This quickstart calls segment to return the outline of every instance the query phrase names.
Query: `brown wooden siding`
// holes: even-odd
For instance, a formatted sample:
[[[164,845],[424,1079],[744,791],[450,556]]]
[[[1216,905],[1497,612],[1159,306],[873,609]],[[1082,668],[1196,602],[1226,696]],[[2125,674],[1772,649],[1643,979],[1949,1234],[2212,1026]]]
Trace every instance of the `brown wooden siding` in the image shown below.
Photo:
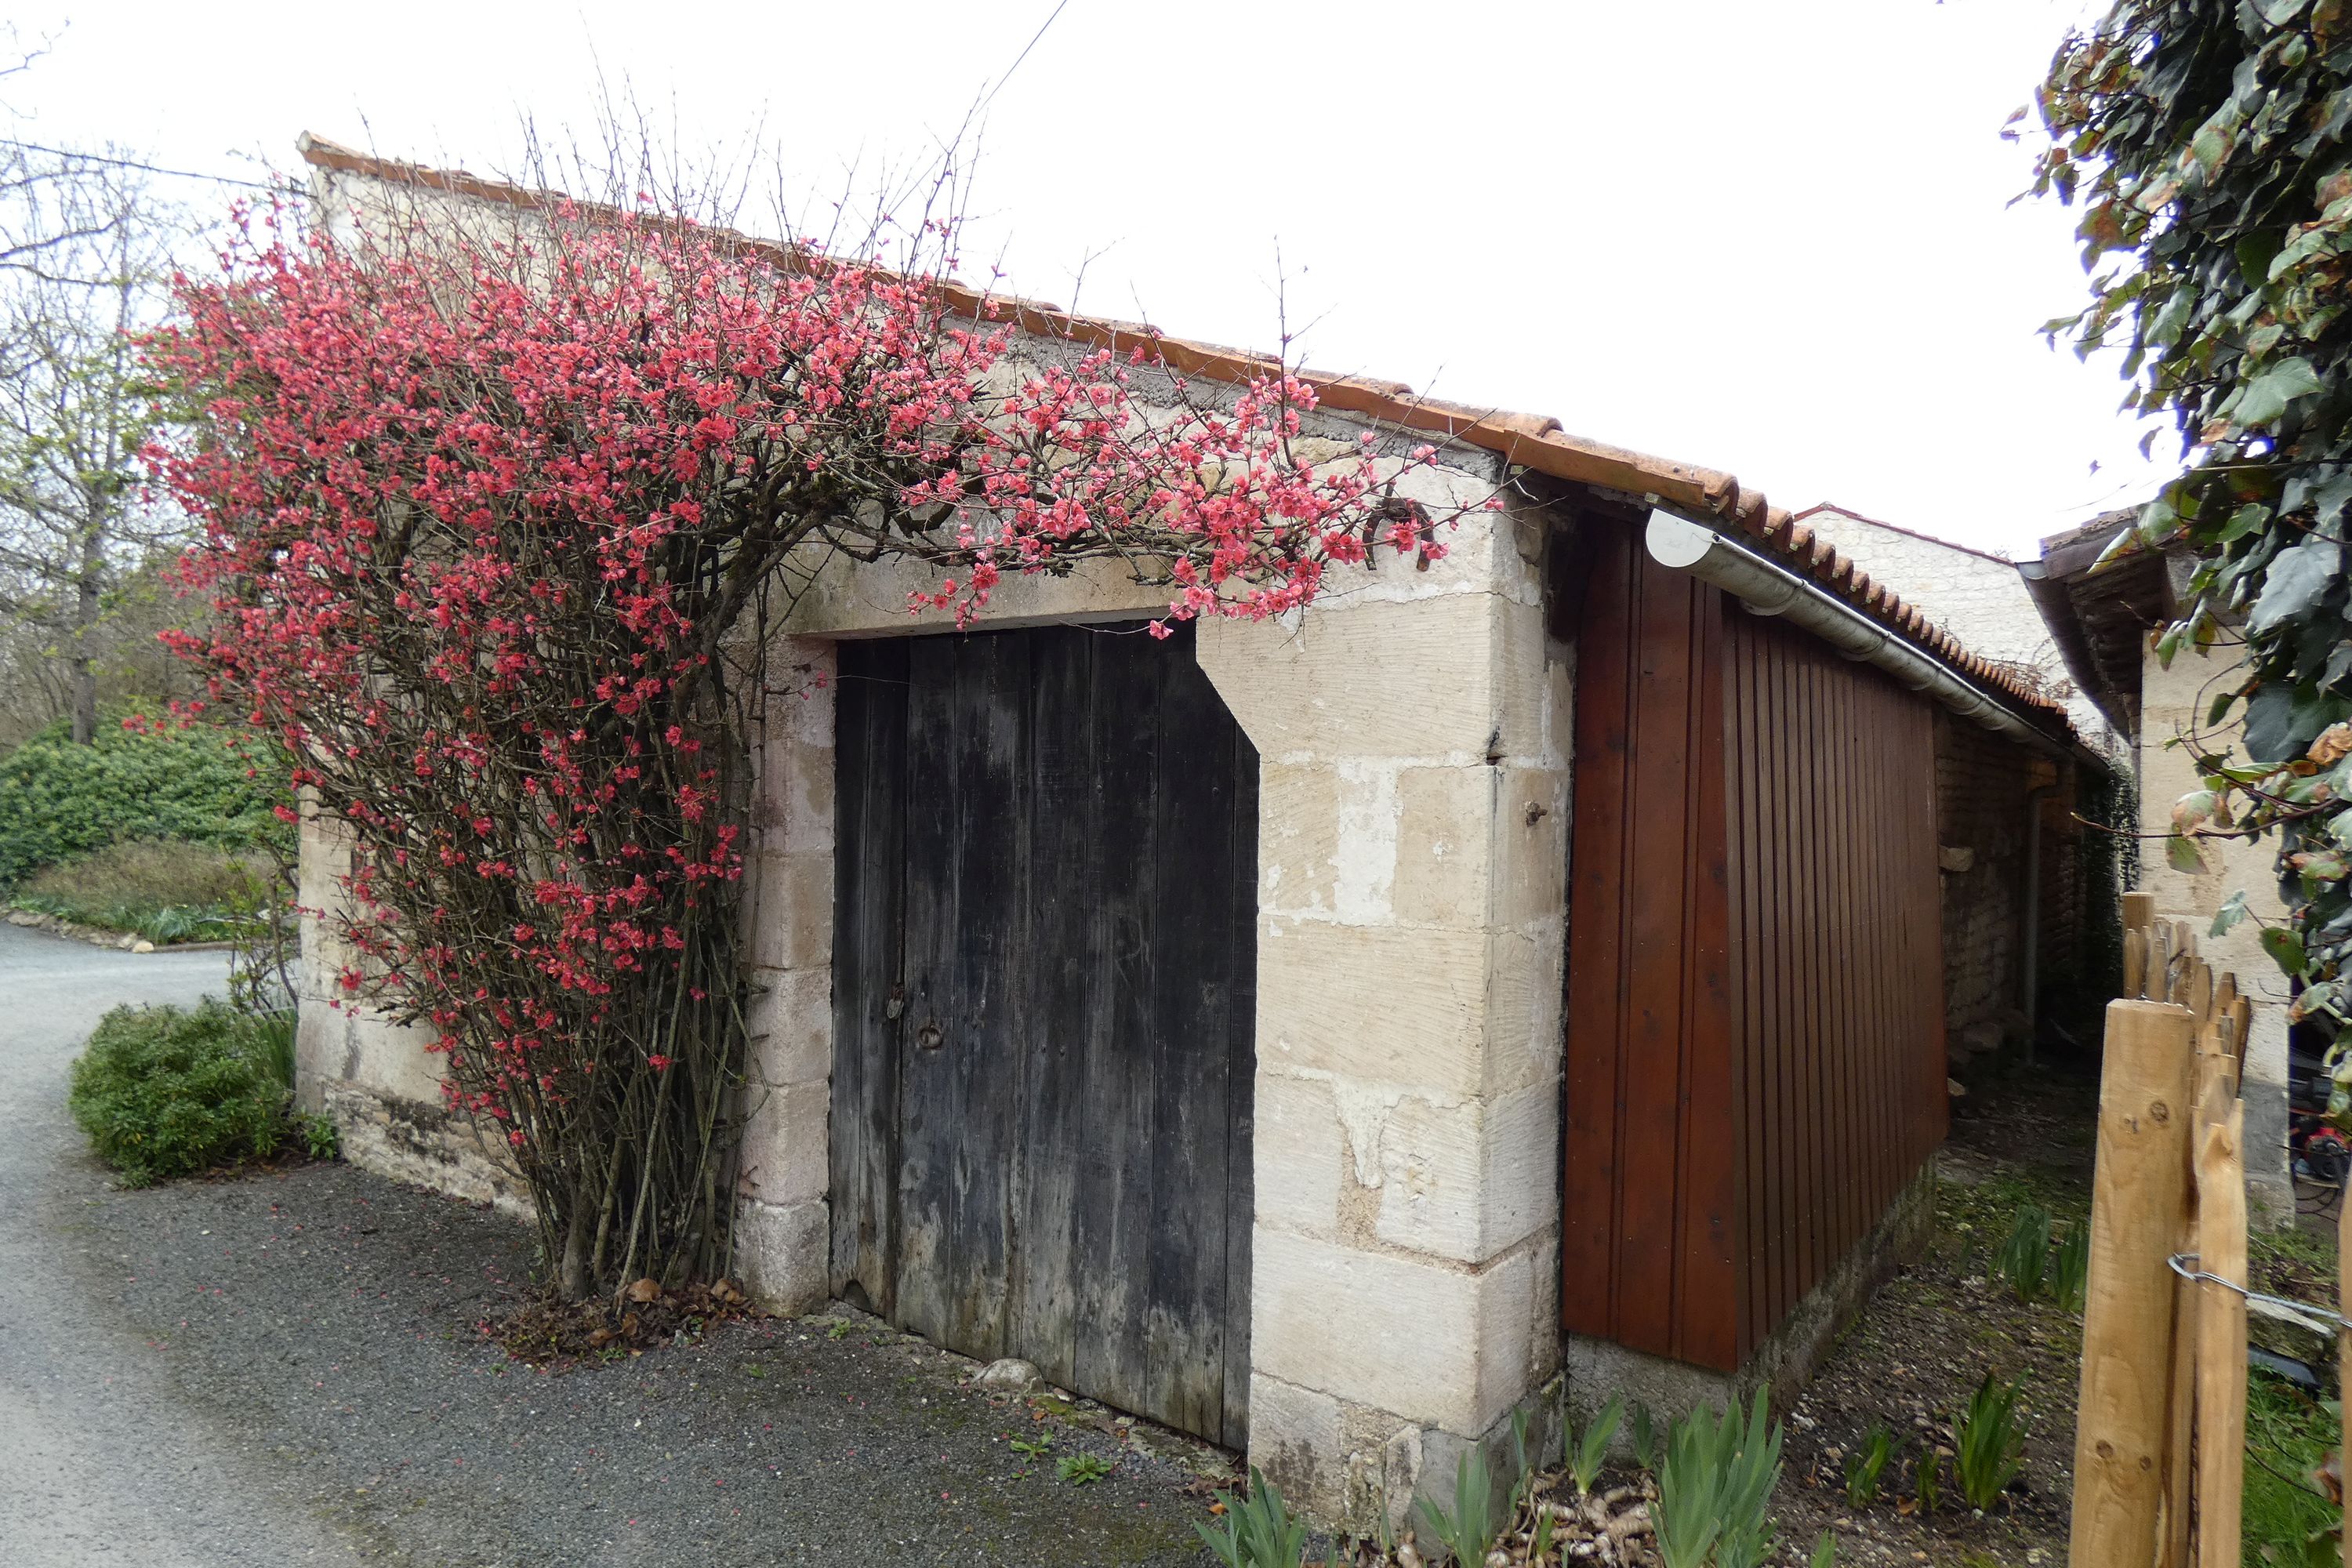
[[[1793,628],[1747,615],[1717,590],[1650,562],[1634,530],[1598,526],[1580,625],[1569,958],[1562,1314],[1568,1329],[1701,1365],[1736,1369],[1873,1225],[1943,1138],[1945,1100],[1932,708],[1924,700]]]
[[[1728,773],[1731,1025],[1744,1065],[1745,1237],[1742,1356],[1765,1338],[1875,1223],[1944,1139],[1946,1108],[1933,708],[1872,667],[1847,661],[1804,632],[1734,609],[1726,618],[1726,742]]]
[[[1723,1134],[1737,1126],[1728,984],[1720,593],[1650,562],[1633,530],[1602,526],[1596,540],[1580,625],[1569,957],[1562,1313],[1566,1327],[1659,1355],[1711,1365],[1732,1365],[1737,1355],[1738,1151]]]

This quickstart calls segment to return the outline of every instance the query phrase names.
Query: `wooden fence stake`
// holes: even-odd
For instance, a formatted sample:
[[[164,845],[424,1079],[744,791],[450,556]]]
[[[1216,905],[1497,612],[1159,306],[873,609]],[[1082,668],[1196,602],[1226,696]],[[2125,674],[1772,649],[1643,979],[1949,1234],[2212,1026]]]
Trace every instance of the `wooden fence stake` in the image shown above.
[[[2339,1314],[2352,1319],[2352,1268],[2347,1268],[2347,1258],[2352,1258],[2352,1201],[2339,1205]],[[2348,1343],[2345,1332],[2338,1328],[2339,1390],[2352,1390],[2352,1343]],[[2346,1462],[2345,1456],[2352,1456],[2352,1396],[2342,1399],[2343,1414],[2342,1429],[2339,1435],[2339,1467]],[[2346,1568],[2352,1568],[2352,1526],[2342,1531],[2342,1547]]]
[[[2200,1568],[2240,1568],[2245,1437],[2247,1310],[2244,1296],[2224,1286],[2208,1282],[2199,1285],[2197,1371],[2197,1563]],[[2242,1150],[2243,1102],[2231,1098],[2220,1121],[2201,1128],[2196,1164],[2201,1270],[2219,1276],[2242,1288],[2247,1284],[2247,1209]]]
[[[2147,1568],[2158,1559],[2170,1407],[2175,1278],[2167,1265],[2184,1230],[2188,1205],[2194,1019],[2185,1007],[2121,999],[2108,1006],[2098,1126],[2070,1548],[2072,1568]]]

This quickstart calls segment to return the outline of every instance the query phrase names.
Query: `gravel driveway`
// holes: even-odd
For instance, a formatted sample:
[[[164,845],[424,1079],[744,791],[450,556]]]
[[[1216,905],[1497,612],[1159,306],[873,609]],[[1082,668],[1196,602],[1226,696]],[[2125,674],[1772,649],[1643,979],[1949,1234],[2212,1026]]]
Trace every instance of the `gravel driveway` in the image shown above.
[[[860,1319],[766,1321],[726,1326],[699,1343],[553,1375],[509,1359],[472,1328],[527,1275],[528,1237],[500,1216],[332,1164],[127,1193],[111,1189],[63,1110],[67,1066],[96,1016],[119,1001],[189,1001],[220,982],[220,954],[120,954],[0,924],[0,1556],[12,1565],[408,1563],[435,1564],[1199,1563],[1194,1446],[1138,1430],[1121,1439],[1065,1407],[1046,1413],[960,1385],[971,1365]],[[1109,1477],[1082,1488],[1056,1479],[1053,1458],[1083,1450],[1116,1462]],[[1010,1447],[1043,1435],[1055,1445],[1041,1460]]]

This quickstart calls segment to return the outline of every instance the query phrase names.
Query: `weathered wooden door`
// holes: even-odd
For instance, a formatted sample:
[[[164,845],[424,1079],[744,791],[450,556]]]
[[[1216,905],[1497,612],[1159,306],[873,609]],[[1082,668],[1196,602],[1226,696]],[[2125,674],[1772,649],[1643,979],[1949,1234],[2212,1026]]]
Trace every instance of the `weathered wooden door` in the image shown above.
[[[833,1291],[937,1342],[977,1357],[1021,1356],[1057,1384],[1236,1447],[1245,1442],[1252,1179],[1257,755],[1197,666],[1190,627],[1163,641],[1125,627],[1062,627],[842,644],[837,700],[838,821],[831,1155]]]

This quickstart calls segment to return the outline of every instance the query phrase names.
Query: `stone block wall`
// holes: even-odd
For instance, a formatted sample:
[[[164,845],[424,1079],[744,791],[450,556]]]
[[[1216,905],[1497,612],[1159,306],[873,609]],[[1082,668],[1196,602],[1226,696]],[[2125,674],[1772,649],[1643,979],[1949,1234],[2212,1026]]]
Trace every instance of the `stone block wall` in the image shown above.
[[[2213,917],[2234,893],[2244,892],[2248,909],[2261,920],[2275,921],[2285,916],[2275,868],[2276,841],[2213,840],[2203,846],[2204,870],[2189,874],[2171,868],[2161,837],[2141,839],[2138,887],[2154,895],[2158,919],[2187,921],[2216,970],[2233,972],[2253,1012],[2242,1085],[2246,1109],[2245,1150],[2250,1192],[2275,1223],[2294,1223],[2294,1193],[2285,1152],[2290,987],[2275,963],[2258,947],[2258,921],[2250,918],[2219,939],[2209,934]],[[2169,831],[2174,802],[2200,785],[2187,750],[2166,742],[2200,729],[2214,695],[2242,679],[2233,647],[2220,647],[2211,654],[2183,652],[2168,670],[2150,653],[2143,665],[2139,810],[2141,830],[2152,835]]]
[[[335,912],[346,904],[339,879],[349,868],[348,838],[305,800],[299,841],[300,957],[297,971],[297,1100],[302,1109],[327,1113],[340,1129],[344,1157],[360,1167],[527,1216],[530,1200],[502,1143],[443,1105],[439,1058],[428,1050],[434,1037],[428,1028],[399,1026],[375,1009],[347,1001],[341,977],[358,958],[336,935]]]
[[[1808,526],[1957,637],[1972,653],[2032,670],[2050,694],[2063,700],[2078,733],[2095,749],[2114,755],[2123,746],[2105,715],[2074,685],[2056,645],[2013,563],[2007,558],[1824,506],[1801,515]]]
[[[1546,639],[1539,571],[1545,517],[1480,513],[1457,530],[1450,556],[1429,571],[1342,575],[1313,610],[1273,623],[1203,623],[1197,658],[1261,755],[1250,1455],[1294,1500],[1324,1517],[1400,1521],[1417,1485],[1450,1468],[1463,1443],[1494,1437],[1557,1367],[1559,1090],[1570,682],[1568,649]],[[821,569],[799,599],[775,658],[790,715],[771,717],[753,921],[761,992],[754,1047],[761,1102],[746,1151],[740,1253],[747,1279],[771,1306],[795,1309],[823,1296],[830,1046],[831,649],[839,637],[946,629],[905,615],[914,568]],[[1158,614],[1166,597],[1115,571],[1087,568],[1065,580],[1010,579],[994,598],[985,627]],[[1422,476],[1424,500],[1483,495],[1501,475],[1483,468]]]

